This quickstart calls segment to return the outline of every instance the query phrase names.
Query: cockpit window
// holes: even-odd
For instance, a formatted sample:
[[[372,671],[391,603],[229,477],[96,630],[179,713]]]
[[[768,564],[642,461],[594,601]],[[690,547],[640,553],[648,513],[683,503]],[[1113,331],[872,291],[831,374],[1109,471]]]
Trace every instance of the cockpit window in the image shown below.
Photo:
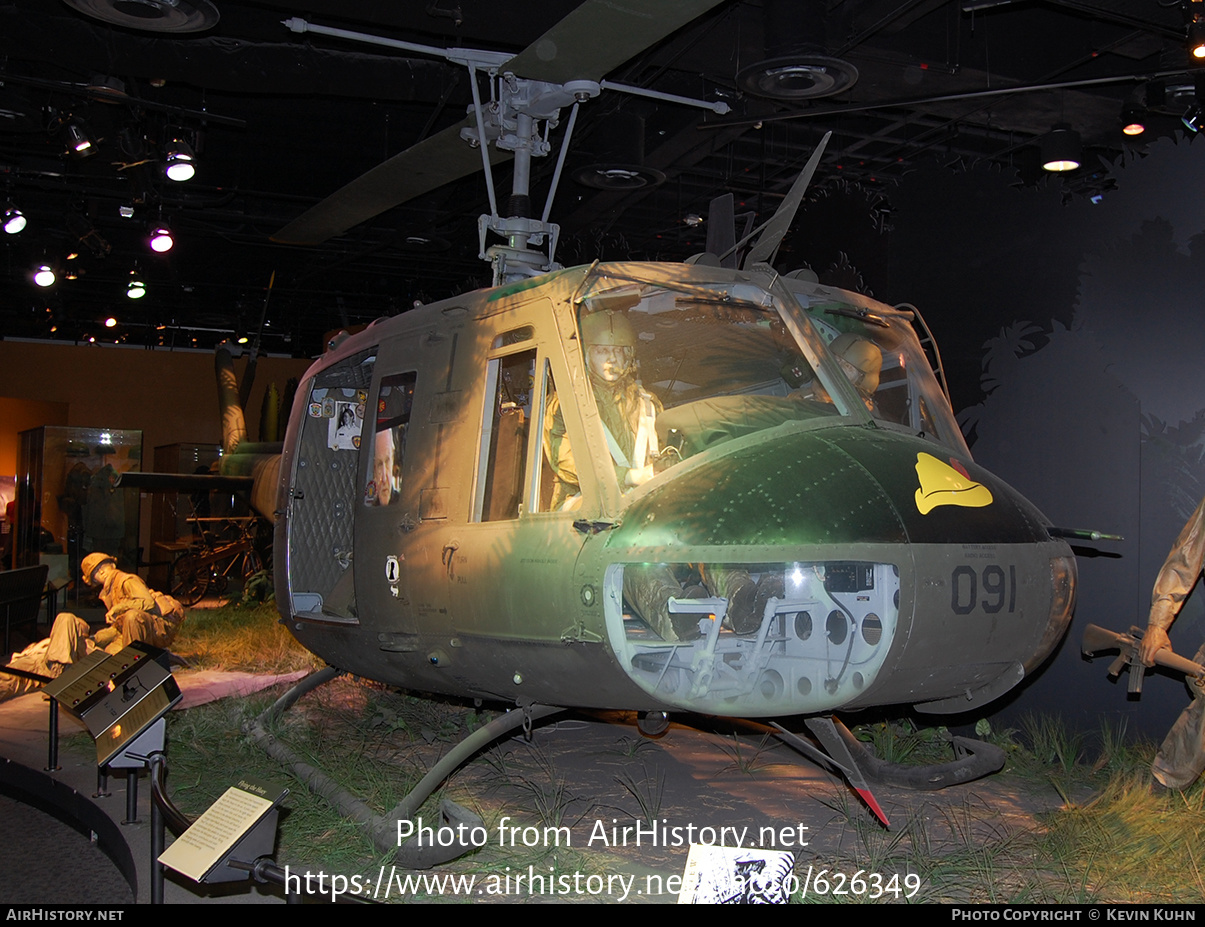
[[[779,279],[768,290],[729,272],[717,270],[715,281],[699,280],[700,268],[685,278],[648,265],[605,265],[588,275],[575,296],[581,348],[619,487],[625,492],[679,461],[721,443],[792,422],[827,422],[841,416],[866,423],[872,419],[905,427],[965,452],[961,437],[909,323],[910,314],[874,304],[874,309],[833,297],[836,292],[795,281],[790,289]],[[822,292],[801,292],[803,285]]]
[[[747,302],[727,292],[700,288],[685,293],[661,287],[621,284],[585,294],[578,307],[580,344],[618,482],[624,491],[649,480],[658,471],[717,443],[790,421],[830,417],[839,413],[831,401],[821,401],[799,389],[812,375],[812,366],[763,290],[756,291],[761,302]]]
[[[869,412],[878,421],[901,426],[918,435],[942,442],[962,453],[967,453],[963,439],[911,325],[911,313],[894,311],[885,306],[873,311],[844,302],[795,294],[798,300]]]

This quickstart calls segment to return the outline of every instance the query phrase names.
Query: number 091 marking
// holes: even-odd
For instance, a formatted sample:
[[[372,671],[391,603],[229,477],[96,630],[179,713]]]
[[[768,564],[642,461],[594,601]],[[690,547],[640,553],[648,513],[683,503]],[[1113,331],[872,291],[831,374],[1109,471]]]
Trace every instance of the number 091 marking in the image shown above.
[[[951,576],[951,607],[954,614],[963,615],[972,613],[978,605],[985,614],[997,614],[1004,610],[1014,614],[1016,601],[1016,565],[1009,565],[1006,573],[1004,568],[996,564],[990,564],[979,573],[970,565],[955,566]]]

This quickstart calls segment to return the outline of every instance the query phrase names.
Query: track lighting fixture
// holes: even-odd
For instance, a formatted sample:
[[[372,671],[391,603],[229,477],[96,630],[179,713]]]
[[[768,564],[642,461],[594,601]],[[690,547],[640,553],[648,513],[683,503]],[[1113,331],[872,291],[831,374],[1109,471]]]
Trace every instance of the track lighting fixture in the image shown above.
[[[56,274],[49,264],[43,263],[34,271],[33,278],[34,283],[38,286],[44,288],[52,286],[56,280]]]
[[[1052,172],[1065,172],[1077,169],[1080,165],[1082,146],[1080,135],[1067,124],[1060,123],[1053,126],[1052,131],[1042,138],[1040,144],[1042,164],[1045,170]]]
[[[1143,114],[1137,111],[1129,110],[1122,113],[1122,130],[1123,134],[1133,137],[1145,133],[1145,120]]]
[[[170,250],[174,245],[174,238],[167,223],[160,221],[153,226],[149,238],[149,244],[152,250],[158,253],[165,253]]]
[[[1205,61],[1205,21],[1194,16],[1188,27],[1188,49],[1190,54],[1195,61]]]
[[[1139,136],[1145,132],[1147,116],[1145,87],[1140,87],[1129,94],[1124,101],[1120,117],[1121,125],[1123,134],[1130,137]]]
[[[27,223],[26,218],[19,208],[10,202],[4,203],[2,225],[5,233],[14,235],[20,232],[25,228]]]
[[[195,154],[191,146],[185,140],[174,137],[165,150],[164,168],[166,176],[171,180],[177,182],[184,182],[190,180],[195,174]]]
[[[140,299],[145,295],[146,291],[145,283],[135,269],[131,274],[126,293],[127,297],[131,299]]]
[[[66,127],[66,133],[70,152],[83,156],[89,156],[95,153],[92,141],[82,124],[75,120],[71,120]]]

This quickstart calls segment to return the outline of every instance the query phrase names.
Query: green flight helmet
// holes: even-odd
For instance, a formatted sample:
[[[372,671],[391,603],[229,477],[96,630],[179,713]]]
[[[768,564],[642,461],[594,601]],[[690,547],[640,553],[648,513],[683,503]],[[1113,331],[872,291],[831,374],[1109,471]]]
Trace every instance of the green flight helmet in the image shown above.
[[[846,331],[839,335],[832,341],[829,347],[833,354],[844,362],[845,371],[852,384],[864,395],[870,396],[878,389],[882,364],[882,355],[878,347],[868,339]]]
[[[595,346],[617,346],[626,347],[634,350],[637,344],[636,332],[628,319],[625,315],[609,311],[598,311],[582,316],[580,324],[582,340],[585,349]]]

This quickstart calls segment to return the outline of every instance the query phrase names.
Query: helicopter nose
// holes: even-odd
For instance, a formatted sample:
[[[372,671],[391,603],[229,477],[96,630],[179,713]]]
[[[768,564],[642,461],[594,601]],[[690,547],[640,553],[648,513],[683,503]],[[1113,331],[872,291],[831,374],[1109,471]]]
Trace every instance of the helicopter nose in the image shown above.
[[[1066,630],[1074,594],[1075,564],[1065,543],[1050,538],[1041,514],[1005,483],[939,444],[895,433],[842,428],[796,432],[687,460],[634,499],[609,537],[608,630],[618,655],[638,684],[670,704],[723,714],[829,710],[843,705],[937,701],[979,692],[988,701],[1017,683],[1051,651]]]

